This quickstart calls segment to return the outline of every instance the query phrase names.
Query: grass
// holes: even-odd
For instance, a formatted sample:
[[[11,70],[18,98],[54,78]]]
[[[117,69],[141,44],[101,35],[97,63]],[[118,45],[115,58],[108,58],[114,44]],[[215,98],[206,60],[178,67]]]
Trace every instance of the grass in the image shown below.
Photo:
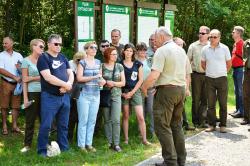
[[[36,130],[35,135],[33,139],[33,146],[31,151],[25,154],[20,154],[20,149],[22,148],[23,144],[24,135],[20,135],[9,133],[8,137],[0,134],[0,166],[12,166],[16,165],[21,166],[31,165],[38,166],[66,166],[70,165],[77,166],[107,166],[111,165],[124,166],[130,166],[135,164],[141,161],[146,159],[154,154],[159,151],[160,146],[157,140],[150,140],[154,144],[150,147],[146,147],[141,144],[139,134],[137,122],[134,114],[131,115],[130,122],[129,136],[130,140],[129,145],[121,144],[123,150],[121,153],[117,153],[108,149],[107,141],[104,135],[104,129],[100,131],[95,135],[93,145],[96,147],[97,151],[96,153],[85,153],[80,151],[77,147],[75,142],[70,145],[70,150],[56,157],[50,158],[43,158],[37,155],[36,150],[38,128],[38,124],[36,124]],[[232,76],[229,73],[228,77],[229,83],[228,110],[233,110],[235,106]],[[186,111],[189,122],[191,122],[191,97],[187,97],[186,106]],[[19,124],[23,130],[24,128],[24,116],[22,113],[19,119]],[[191,132],[186,132],[186,136],[193,135],[199,131]],[[56,140],[56,135],[52,135],[50,140]],[[121,136],[121,143],[123,140],[123,136]],[[9,117],[9,121],[11,121],[11,117]]]

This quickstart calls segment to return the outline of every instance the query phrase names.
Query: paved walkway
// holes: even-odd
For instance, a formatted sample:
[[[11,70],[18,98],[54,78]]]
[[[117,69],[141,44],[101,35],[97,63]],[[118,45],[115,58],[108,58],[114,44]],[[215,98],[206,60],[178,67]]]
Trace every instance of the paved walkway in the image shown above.
[[[223,134],[218,131],[212,132],[213,133],[202,132],[196,135],[186,139],[187,159],[186,166],[250,166],[250,134],[247,130],[250,126],[243,126],[239,124],[242,119],[228,119],[228,133]],[[163,160],[160,152],[148,159],[136,165],[139,166],[153,166],[157,162],[162,162]],[[219,130],[219,128],[216,129]]]

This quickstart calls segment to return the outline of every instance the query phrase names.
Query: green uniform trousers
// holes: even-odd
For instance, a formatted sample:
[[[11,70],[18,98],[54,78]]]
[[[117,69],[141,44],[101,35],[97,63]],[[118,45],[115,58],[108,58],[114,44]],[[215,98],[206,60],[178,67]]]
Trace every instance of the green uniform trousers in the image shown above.
[[[207,117],[207,92],[205,78],[205,74],[195,72],[191,74],[191,79],[192,85],[191,83],[192,89],[192,122],[194,125],[195,126],[204,125]]]
[[[157,91],[155,95],[153,108],[154,118],[155,132],[159,140],[162,147],[162,155],[165,163],[169,166],[185,166],[186,154],[184,135],[182,128],[182,113],[184,105],[185,93],[185,88],[177,86],[170,87],[164,86],[166,87],[161,87],[157,88]]]

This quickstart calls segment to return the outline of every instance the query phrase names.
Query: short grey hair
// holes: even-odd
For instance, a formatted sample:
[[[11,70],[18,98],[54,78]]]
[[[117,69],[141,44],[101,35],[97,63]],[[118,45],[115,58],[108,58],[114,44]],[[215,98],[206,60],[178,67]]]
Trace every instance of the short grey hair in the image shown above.
[[[220,38],[221,36],[221,32],[217,29],[213,29],[210,31],[210,35],[213,34],[217,34]]]
[[[48,38],[48,43],[52,43],[50,42],[54,39],[62,39],[62,37],[58,34],[51,34]]]
[[[242,37],[244,33],[244,28],[240,26],[235,26],[234,29],[235,30],[240,33],[241,38]]]
[[[118,29],[114,29],[110,32],[112,33],[115,32],[119,32],[119,36],[121,36],[121,31]]]
[[[172,38],[172,33],[170,29],[166,27],[162,26],[160,26],[160,27],[156,29],[155,34],[160,34],[168,36],[171,36]]]

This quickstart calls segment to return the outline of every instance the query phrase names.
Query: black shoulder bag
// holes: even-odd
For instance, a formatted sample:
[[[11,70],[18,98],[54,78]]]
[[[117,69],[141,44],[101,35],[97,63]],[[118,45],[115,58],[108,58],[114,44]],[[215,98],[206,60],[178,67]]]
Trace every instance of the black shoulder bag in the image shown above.
[[[112,87],[111,89],[105,90],[101,90],[100,93],[100,107],[111,107],[111,93]],[[112,81],[114,80],[114,76],[116,63],[114,65],[112,76]]]

